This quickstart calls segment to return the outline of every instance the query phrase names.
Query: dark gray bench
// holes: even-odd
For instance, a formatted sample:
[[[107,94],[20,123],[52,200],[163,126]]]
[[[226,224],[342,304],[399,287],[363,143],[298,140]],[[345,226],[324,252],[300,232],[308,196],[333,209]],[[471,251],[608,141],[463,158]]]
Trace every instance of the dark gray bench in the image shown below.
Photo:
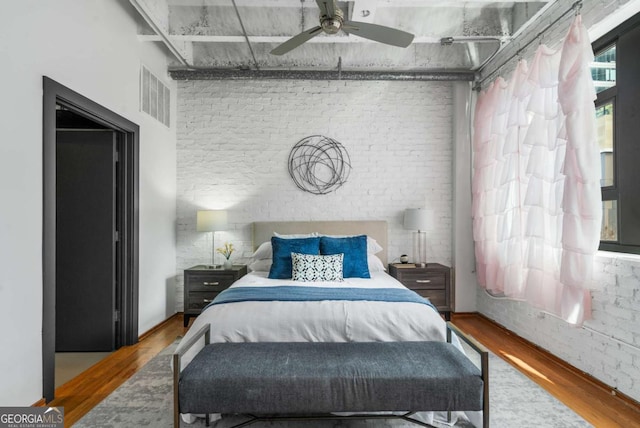
[[[353,342],[346,343],[308,342],[282,343],[224,343],[208,344],[208,325],[196,337],[206,336],[206,345],[180,374],[180,354],[174,354],[174,426],[179,427],[179,413],[207,414],[214,413],[251,415],[252,419],[242,425],[261,420],[306,415],[328,415],[334,412],[362,412],[405,411],[398,417],[426,426],[430,426],[411,417],[413,413],[420,411],[483,411],[483,426],[488,428],[488,352],[449,323],[449,329],[455,329],[458,336],[467,341],[481,354],[482,370],[474,366],[469,359],[452,344],[445,342]]]

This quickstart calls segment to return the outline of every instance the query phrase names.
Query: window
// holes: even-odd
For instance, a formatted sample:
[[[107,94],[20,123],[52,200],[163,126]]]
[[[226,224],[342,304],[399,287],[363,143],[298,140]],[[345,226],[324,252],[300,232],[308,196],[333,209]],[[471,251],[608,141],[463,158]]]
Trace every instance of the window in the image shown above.
[[[612,101],[608,101],[596,108],[597,139],[598,139],[601,157],[601,187],[607,187],[614,185],[613,137],[614,135],[613,122],[613,110],[614,106]]]
[[[591,67],[592,71],[592,76],[597,92],[600,92],[616,85],[616,46],[614,45],[595,55],[594,62]]]
[[[592,44],[596,56],[591,69],[597,95],[596,110],[597,135],[600,152],[601,165],[602,211],[603,215],[602,222],[600,249],[619,252],[640,253],[640,112],[638,105],[640,98],[640,63],[637,59],[640,42],[640,13]]]

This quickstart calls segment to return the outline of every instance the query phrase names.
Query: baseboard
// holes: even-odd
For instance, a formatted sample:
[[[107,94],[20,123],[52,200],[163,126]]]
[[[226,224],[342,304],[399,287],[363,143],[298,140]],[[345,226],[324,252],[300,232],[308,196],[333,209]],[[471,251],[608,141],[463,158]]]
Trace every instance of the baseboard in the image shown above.
[[[478,313],[479,312],[452,312],[452,316],[454,316],[460,318],[467,318],[476,317],[482,314]]]
[[[581,377],[596,387],[615,397],[626,405],[636,408],[640,408],[640,402],[610,386],[586,372],[581,370],[536,344],[524,338],[483,314],[476,311],[476,313],[455,313],[455,317],[479,317],[492,324],[503,331],[503,333],[510,336],[524,345],[534,350],[558,365],[570,372]]]
[[[35,403],[30,406],[32,407],[42,407],[46,405],[46,402],[44,398],[41,399]]]
[[[138,341],[141,341],[145,339],[161,328],[172,320],[178,317],[182,318],[183,316],[183,312],[177,312],[168,318],[153,327],[138,337]]]

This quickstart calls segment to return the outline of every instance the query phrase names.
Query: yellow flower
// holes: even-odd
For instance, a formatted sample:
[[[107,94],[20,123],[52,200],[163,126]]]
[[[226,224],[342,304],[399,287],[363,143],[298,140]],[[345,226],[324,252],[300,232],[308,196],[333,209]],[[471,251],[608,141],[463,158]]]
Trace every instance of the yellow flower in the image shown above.
[[[225,242],[223,247],[217,248],[216,251],[221,254],[228,260],[235,249],[232,243],[226,242]]]

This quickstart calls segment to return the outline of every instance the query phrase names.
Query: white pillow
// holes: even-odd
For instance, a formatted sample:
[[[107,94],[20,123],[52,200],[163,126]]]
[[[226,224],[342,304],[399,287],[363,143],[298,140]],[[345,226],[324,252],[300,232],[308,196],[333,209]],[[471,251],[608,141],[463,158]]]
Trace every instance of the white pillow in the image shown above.
[[[271,259],[272,257],[272,248],[271,243],[272,242],[269,241],[262,243],[252,255],[252,258],[256,260],[263,259]]]
[[[367,253],[370,254],[376,254],[384,249],[383,248],[374,238],[373,238],[367,235]],[[360,235],[326,235],[322,234],[318,236],[324,236],[332,238],[340,238],[358,236],[362,236]]]
[[[292,280],[297,281],[311,282],[322,281],[343,281],[343,261],[344,253],[329,255],[319,255],[303,254],[291,252],[292,264]]]
[[[314,232],[306,234],[280,234],[274,231],[274,236],[284,239],[298,239],[303,238],[316,237],[320,235],[316,232]]]
[[[272,260],[273,259],[270,258],[266,259],[260,259],[253,262],[249,264],[248,268],[252,271],[257,272],[265,272],[263,271],[269,272],[272,264]]]
[[[369,236],[367,236],[367,250],[368,254],[376,254],[382,251],[383,247],[374,239]]]
[[[369,272],[382,272],[386,271],[386,269],[384,265],[380,259],[376,256],[372,254],[368,254],[367,257],[368,266]]]

